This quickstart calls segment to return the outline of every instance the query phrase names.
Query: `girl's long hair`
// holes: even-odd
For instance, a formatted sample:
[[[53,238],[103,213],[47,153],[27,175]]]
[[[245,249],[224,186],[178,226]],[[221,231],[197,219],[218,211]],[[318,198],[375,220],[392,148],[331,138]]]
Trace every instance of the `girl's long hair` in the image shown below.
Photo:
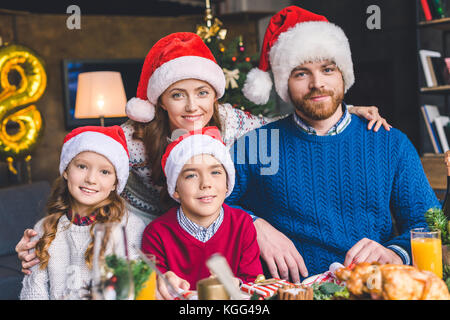
[[[38,242],[36,246],[36,254],[40,261],[40,268],[45,269],[49,263],[50,255],[48,251],[50,246],[56,235],[59,219],[73,207],[73,199],[68,190],[67,181],[61,176],[54,181],[52,188],[47,204],[46,209],[47,216],[44,218],[42,226],[43,230],[43,235]],[[85,255],[85,261],[88,267],[92,269],[94,240],[94,227],[97,223],[120,222],[124,216],[125,208],[123,199],[113,190],[106,199],[91,208],[90,213],[96,213],[96,220],[91,224],[90,229],[91,241],[86,250]],[[103,256],[107,244],[103,241],[99,256]],[[72,216],[72,223],[75,216],[74,213]],[[107,234],[106,239],[110,236]]]
[[[133,129],[134,127],[133,139],[141,140],[143,142],[145,150],[147,164],[151,170],[151,177],[153,184],[163,187],[160,196],[160,204],[164,211],[177,204],[168,194],[166,180],[164,173],[161,166],[161,160],[170,141],[168,139],[171,134],[168,112],[161,107],[161,100],[159,98],[155,108],[155,118],[149,123],[140,123],[133,120]],[[218,108],[219,105],[216,99],[214,103],[214,108],[213,115],[207,125],[208,126],[216,126],[221,132],[222,130]]]

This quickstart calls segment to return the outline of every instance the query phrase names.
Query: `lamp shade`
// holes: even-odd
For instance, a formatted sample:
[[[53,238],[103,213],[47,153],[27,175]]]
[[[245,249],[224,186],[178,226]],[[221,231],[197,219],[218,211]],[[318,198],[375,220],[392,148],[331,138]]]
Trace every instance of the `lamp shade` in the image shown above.
[[[88,118],[111,117],[125,117],[125,106],[127,101],[121,75],[119,72],[107,71],[100,71],[96,72],[90,72],[80,73],[78,76],[78,82],[76,98],[75,113],[75,118]]]

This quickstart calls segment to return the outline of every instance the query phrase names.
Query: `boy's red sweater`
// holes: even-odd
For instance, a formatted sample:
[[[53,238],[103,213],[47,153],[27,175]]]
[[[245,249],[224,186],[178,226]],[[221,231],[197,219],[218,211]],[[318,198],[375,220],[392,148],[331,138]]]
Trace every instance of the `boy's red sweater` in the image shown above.
[[[253,225],[252,218],[245,211],[223,204],[224,212],[223,222],[211,239],[204,243],[198,240],[185,231],[179,224],[177,220],[177,206],[171,209],[163,215],[152,222],[147,226],[143,234],[142,245],[142,252],[149,254],[153,254],[157,261],[157,265],[161,272],[173,271],[178,276],[190,282],[190,290],[196,290],[196,282],[211,275],[206,265],[207,259],[215,253],[219,253],[226,258],[234,275],[245,282],[255,281],[256,276],[263,273],[259,257],[260,253],[256,238],[256,230]]]

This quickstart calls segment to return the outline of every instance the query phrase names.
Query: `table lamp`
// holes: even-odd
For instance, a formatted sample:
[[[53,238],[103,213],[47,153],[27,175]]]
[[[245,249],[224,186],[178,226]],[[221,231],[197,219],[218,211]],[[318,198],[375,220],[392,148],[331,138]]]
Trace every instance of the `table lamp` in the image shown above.
[[[121,75],[119,72],[107,71],[97,71],[95,72],[87,72],[78,74],[78,82],[75,109],[75,118],[100,118],[101,125],[104,126],[104,117],[125,117],[125,106],[127,101]]]

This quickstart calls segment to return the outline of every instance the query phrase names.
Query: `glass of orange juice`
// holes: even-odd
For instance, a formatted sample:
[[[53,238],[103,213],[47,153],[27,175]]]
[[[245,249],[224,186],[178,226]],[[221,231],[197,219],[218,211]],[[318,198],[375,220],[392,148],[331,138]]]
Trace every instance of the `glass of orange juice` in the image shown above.
[[[411,230],[411,246],[414,266],[421,270],[431,271],[441,278],[443,277],[442,256],[442,252],[441,235],[439,230],[435,231],[431,231],[425,228],[417,228]]]
[[[138,294],[136,298],[136,300],[156,300],[156,272],[152,270],[152,271],[147,280],[143,285],[142,288]]]

